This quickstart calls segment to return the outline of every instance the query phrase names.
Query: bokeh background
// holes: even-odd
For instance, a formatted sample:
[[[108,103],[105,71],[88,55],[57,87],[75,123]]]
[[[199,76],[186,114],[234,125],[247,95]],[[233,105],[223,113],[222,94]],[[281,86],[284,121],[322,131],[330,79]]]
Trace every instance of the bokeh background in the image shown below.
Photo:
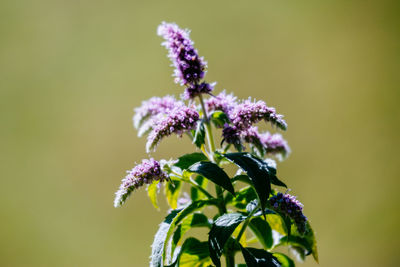
[[[305,205],[305,213],[311,220],[317,234],[321,266],[398,266],[399,216],[399,106],[400,63],[399,4],[382,1],[140,1],[45,1],[1,0],[0,5],[0,164],[0,266],[148,266],[151,244],[158,225],[166,214],[166,206],[163,202],[161,211],[154,211],[144,189],[135,194],[122,209],[113,209],[113,196],[126,170],[145,157],[144,140],[137,137],[131,125],[132,109],[150,96],[182,93],[182,88],[174,84],[165,50],[160,45],[161,39],[156,36],[156,27],[163,20],[176,22],[183,27],[192,28],[192,37],[200,53],[209,63],[208,81],[218,81],[217,92],[225,88],[243,99],[250,96],[265,100],[286,116],[289,127],[285,134],[293,151],[288,160],[278,164],[280,176]],[[178,156],[192,149],[189,142],[173,137],[164,141],[152,156],[158,159]],[[317,266],[310,257],[302,266]]]

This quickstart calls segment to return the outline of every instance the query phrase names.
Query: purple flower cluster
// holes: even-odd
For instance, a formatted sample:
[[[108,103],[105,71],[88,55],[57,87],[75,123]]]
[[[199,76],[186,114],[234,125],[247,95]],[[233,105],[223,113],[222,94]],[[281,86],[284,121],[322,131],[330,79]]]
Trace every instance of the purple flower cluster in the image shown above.
[[[206,107],[208,112],[219,110],[222,111],[229,116],[229,115],[234,108],[237,104],[237,98],[231,93],[232,94],[227,94],[225,93],[227,92],[223,91],[222,92],[217,95],[217,96],[209,98],[205,102]]]
[[[126,200],[132,192],[133,190],[137,189],[145,184],[150,184],[154,181],[158,181],[162,182],[168,179],[168,175],[161,169],[160,163],[152,158],[142,160],[142,163],[136,166],[131,170],[126,172],[128,173],[124,179],[123,179],[118,191],[115,193],[116,195],[114,202],[114,206],[117,207],[121,206]]]
[[[241,132],[243,133],[241,135],[244,141],[254,146],[259,150],[262,155],[265,153],[273,154],[279,156],[281,159],[287,156],[290,152],[290,148],[287,143],[285,139],[283,139],[282,135],[278,133],[272,134],[268,132],[260,134],[258,131],[257,127],[251,127]]]
[[[246,100],[241,103],[235,106],[233,110],[229,115],[233,125],[239,130],[243,130],[249,128],[253,124],[263,120],[270,122],[274,125],[286,131],[287,126],[286,122],[283,120],[283,116],[276,113],[275,109],[267,106],[264,101],[260,101],[254,102],[250,100]]]
[[[167,95],[163,97],[153,97],[148,100],[142,102],[142,105],[134,110],[135,114],[133,118],[134,127],[137,129],[143,124],[145,120],[150,118],[153,116],[160,114],[164,114],[178,106],[184,105],[184,103],[175,99],[175,97]]]
[[[304,234],[306,230],[306,226],[307,218],[303,213],[303,205],[297,200],[295,196],[287,194],[278,193],[270,198],[269,202],[272,208],[276,211],[282,213],[294,221],[300,234]]]
[[[196,128],[199,117],[199,113],[194,108],[185,106],[180,106],[169,111],[168,114],[164,115],[163,114],[154,119],[154,127],[153,131],[149,135],[147,141],[146,148],[147,152],[153,151],[162,138],[170,135],[174,133],[180,135],[185,132]]]
[[[187,30],[180,29],[176,24],[163,22],[158,28],[157,34],[165,39],[164,45],[169,51],[169,56],[175,68],[175,72],[176,82],[182,85],[197,84],[205,75],[206,63],[203,58],[198,56],[198,51],[194,48],[193,43],[189,36],[189,31]]]
[[[233,144],[240,152],[243,148],[241,141],[241,136],[239,131],[237,130],[235,126],[231,126],[227,124],[225,124],[223,129],[222,132],[222,136],[223,138],[222,143],[225,142],[229,144]]]
[[[183,95],[186,100],[190,99],[194,99],[196,96],[200,96],[202,94],[209,94],[213,91],[215,84],[215,83],[210,84],[205,82],[203,82],[199,84],[192,84],[187,87]]]

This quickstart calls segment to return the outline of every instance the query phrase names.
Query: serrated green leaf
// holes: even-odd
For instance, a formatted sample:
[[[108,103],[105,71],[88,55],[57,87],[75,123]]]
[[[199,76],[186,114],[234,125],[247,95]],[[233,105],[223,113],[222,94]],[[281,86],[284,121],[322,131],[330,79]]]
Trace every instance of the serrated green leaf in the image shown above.
[[[165,185],[165,194],[169,205],[172,209],[176,209],[177,207],[177,203],[182,187],[182,182],[178,180],[172,179],[167,183]]]
[[[211,228],[211,224],[209,223],[208,218],[203,214],[199,213],[195,213],[190,215],[183,220],[181,224],[179,224],[176,230],[173,235],[172,239],[171,248],[171,254],[173,255],[176,247],[183,236],[186,232],[192,228],[197,227],[207,227]]]
[[[166,251],[166,247],[177,224],[178,224],[186,217],[192,213],[208,205],[217,205],[216,200],[200,200],[195,202],[194,202],[184,208],[173,210],[170,213],[161,224],[154,238],[152,247],[151,264],[152,267],[162,267],[165,259]]]
[[[248,267],[281,267],[281,265],[277,259],[277,258],[273,256],[273,254],[265,250],[261,249],[251,248],[247,247],[245,248],[241,246],[242,253],[246,263]]]
[[[189,167],[188,171],[193,172],[199,174],[215,183],[234,195],[234,189],[231,182],[229,177],[217,164],[207,161],[201,161],[203,162],[198,162]]]
[[[158,187],[159,181],[155,181],[147,187],[148,196],[149,196],[151,202],[156,209],[159,210],[158,202],[157,199]]]
[[[206,134],[205,131],[204,122],[202,121],[197,124],[196,130],[194,134],[193,140],[193,144],[194,144],[199,148],[201,148],[202,145],[205,144],[205,138]]]
[[[271,191],[270,177],[270,173],[263,163],[261,163],[259,159],[252,155],[248,153],[230,153],[222,155],[237,165],[246,172],[252,183],[257,193],[261,206],[263,213],[266,206],[267,200]]]
[[[210,117],[211,117],[211,121],[213,122],[216,127],[221,128],[223,127],[225,123],[229,123],[230,122],[229,118],[224,112],[217,110],[212,113]]]
[[[205,198],[205,194],[201,192],[201,191],[194,187],[191,187],[190,189],[190,193],[192,201],[194,201]],[[207,190],[208,180],[203,177],[199,175],[195,177],[194,180],[198,185],[206,190]]]
[[[225,244],[240,223],[247,218],[241,214],[237,213],[229,213],[221,216],[215,221],[209,233],[209,237],[208,244],[209,244],[210,256],[213,262],[217,267],[221,266],[220,259]]]
[[[206,161],[208,160],[206,156],[202,153],[194,152],[196,153],[186,154],[178,158],[178,162],[173,165],[183,170],[186,169],[187,169],[192,165],[198,162],[202,161]]]
[[[263,219],[259,217],[255,217],[250,221],[249,226],[249,227],[254,234],[258,239],[265,249],[271,249],[273,245],[273,241],[272,230],[268,223]]]

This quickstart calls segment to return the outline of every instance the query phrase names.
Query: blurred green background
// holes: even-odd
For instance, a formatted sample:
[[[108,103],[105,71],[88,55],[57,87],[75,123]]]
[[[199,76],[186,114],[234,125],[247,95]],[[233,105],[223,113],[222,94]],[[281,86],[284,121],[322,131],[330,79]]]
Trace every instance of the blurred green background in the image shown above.
[[[122,209],[113,209],[113,196],[126,170],[145,157],[144,140],[137,138],[131,123],[132,109],[153,95],[180,94],[183,89],[174,84],[165,49],[160,46],[161,39],[156,36],[156,27],[162,21],[173,21],[192,30],[192,37],[200,53],[209,63],[208,81],[218,81],[217,92],[225,88],[242,98],[250,96],[265,100],[286,116],[289,128],[285,135],[293,151],[288,160],[278,165],[280,177],[289,184],[302,203],[317,233],[321,266],[398,266],[399,214],[399,128],[400,10],[398,4],[382,1],[157,1],[34,1],[2,0],[0,4],[0,144],[1,154],[0,215],[0,266],[147,266],[153,236],[166,212],[166,205],[159,212],[153,209],[144,189],[135,194]],[[156,159],[176,157],[192,149],[189,142],[173,137],[164,141],[153,155]],[[317,266],[310,257],[303,266]]]

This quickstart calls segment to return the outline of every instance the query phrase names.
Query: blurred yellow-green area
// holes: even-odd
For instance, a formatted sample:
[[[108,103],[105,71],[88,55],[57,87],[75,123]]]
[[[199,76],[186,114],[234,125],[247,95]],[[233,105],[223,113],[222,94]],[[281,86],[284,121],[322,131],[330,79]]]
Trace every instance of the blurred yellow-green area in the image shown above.
[[[131,122],[134,107],[150,97],[182,93],[183,89],[174,83],[170,63],[155,30],[161,21],[170,21],[192,30],[191,36],[201,54],[209,62],[207,81],[218,81],[216,92],[226,89],[243,98],[250,96],[264,100],[285,116],[289,126],[284,134],[293,151],[287,160],[278,164],[278,174],[303,204],[317,235],[321,266],[398,266],[399,214],[399,167],[400,33],[400,8],[396,2],[373,1],[122,1],[2,0],[0,4],[0,142],[1,154],[0,215],[0,266],[148,266],[153,236],[168,210],[163,199],[161,211],[154,210],[144,190],[137,191],[121,209],[112,208],[114,195],[125,172],[146,157],[145,140],[137,137]],[[176,157],[193,150],[189,140],[173,137],[163,141],[153,157],[157,159]],[[309,257],[302,266],[318,266]]]

